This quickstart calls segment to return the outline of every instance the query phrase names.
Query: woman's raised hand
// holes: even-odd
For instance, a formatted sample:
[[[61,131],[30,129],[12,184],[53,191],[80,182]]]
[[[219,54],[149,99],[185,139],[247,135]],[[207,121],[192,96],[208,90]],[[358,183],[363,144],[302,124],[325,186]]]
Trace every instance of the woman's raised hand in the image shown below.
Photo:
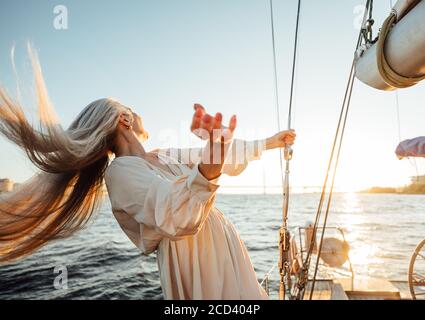
[[[220,176],[222,171],[226,156],[231,144],[233,133],[236,127],[236,115],[232,116],[227,127],[222,124],[222,113],[217,113],[213,116],[209,115],[201,105],[195,104],[194,106],[195,112],[192,120],[191,131],[200,138],[208,142],[202,152],[201,161],[199,165],[199,170],[203,176],[210,180],[214,179]]]
[[[231,141],[235,129],[237,124],[237,119],[235,115],[232,116],[227,127],[222,124],[223,117],[221,113],[216,113],[214,117],[206,112],[202,105],[198,104],[194,105],[195,112],[192,119],[191,130],[195,135],[204,140],[208,140],[212,142],[225,142]]]

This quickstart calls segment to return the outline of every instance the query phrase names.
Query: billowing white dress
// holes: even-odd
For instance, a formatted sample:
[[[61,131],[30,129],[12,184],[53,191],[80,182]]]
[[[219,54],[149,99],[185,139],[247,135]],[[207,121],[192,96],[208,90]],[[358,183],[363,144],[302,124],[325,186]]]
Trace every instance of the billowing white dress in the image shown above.
[[[167,163],[169,172],[153,165],[142,158],[134,156],[127,156],[115,158],[107,169],[105,179],[114,215],[123,230],[134,244],[146,255],[156,250],[162,288],[165,299],[268,299],[267,294],[259,284],[246,248],[234,227],[219,210],[213,207],[218,186],[217,180],[209,181],[197,170],[201,149],[191,149],[190,159],[180,154],[189,154],[176,149],[169,149],[166,154],[159,152],[160,159]],[[243,152],[243,160],[236,163],[225,163],[224,174],[236,175],[243,171],[250,160],[259,159],[261,152],[248,142],[244,142],[245,147],[236,152]],[[172,151],[178,151],[179,157],[169,156],[177,153]]]

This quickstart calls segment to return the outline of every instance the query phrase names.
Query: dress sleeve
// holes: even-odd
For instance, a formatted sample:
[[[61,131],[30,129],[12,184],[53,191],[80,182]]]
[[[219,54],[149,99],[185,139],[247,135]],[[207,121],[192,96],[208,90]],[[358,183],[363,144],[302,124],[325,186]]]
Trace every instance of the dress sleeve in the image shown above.
[[[265,149],[265,145],[262,140],[249,141],[233,139],[231,151],[229,151],[223,169],[223,173],[232,176],[236,176],[242,173],[247,167],[250,161],[257,160],[261,158],[262,153]],[[185,164],[190,166],[198,164],[200,161],[203,148],[186,148],[182,149],[176,148],[170,148],[168,149],[160,149],[158,151],[174,159],[180,163]]]
[[[419,137],[412,139],[402,141],[398,146],[395,152],[397,156],[401,159],[405,157],[425,157],[425,136],[421,136],[423,137]]]
[[[107,176],[105,177],[113,209],[124,212],[146,228],[153,230],[162,236],[177,240],[182,237],[195,234],[199,231],[206,219],[213,205],[217,188],[219,187],[216,180],[212,181],[207,180],[199,171],[198,166],[194,166],[188,174],[182,175],[175,180],[170,180],[158,175],[138,159],[129,159],[126,165],[121,164],[109,171]],[[135,161],[140,163],[129,163]]]
[[[230,176],[236,176],[242,173],[247,167],[249,163],[254,160],[260,160],[263,150],[265,150],[265,145],[262,140],[248,141],[234,139],[232,147],[231,152],[228,153],[223,170],[224,173]]]

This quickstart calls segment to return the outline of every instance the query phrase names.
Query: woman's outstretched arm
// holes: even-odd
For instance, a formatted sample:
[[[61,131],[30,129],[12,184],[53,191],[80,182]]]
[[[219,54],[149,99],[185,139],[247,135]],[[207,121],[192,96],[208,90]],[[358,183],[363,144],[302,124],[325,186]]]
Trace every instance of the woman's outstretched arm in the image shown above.
[[[231,148],[226,150],[227,155],[224,161],[224,164],[221,169],[222,173],[232,176],[237,176],[243,172],[251,161],[260,159],[263,151],[286,147],[284,145],[293,145],[296,135],[294,130],[285,130],[265,139],[247,141],[239,139],[233,139]],[[205,148],[169,148],[154,150],[157,152],[162,153],[174,159],[180,163],[191,166],[200,163]],[[212,148],[210,144],[208,148]]]
[[[293,130],[288,130],[286,131],[282,131],[266,139],[248,141],[242,140],[234,139],[231,151],[226,158],[225,165],[223,171],[226,174],[232,176],[236,176],[242,173],[248,166],[249,162],[260,159],[263,152],[268,150],[285,147],[285,145],[291,146],[294,142],[296,134]]]

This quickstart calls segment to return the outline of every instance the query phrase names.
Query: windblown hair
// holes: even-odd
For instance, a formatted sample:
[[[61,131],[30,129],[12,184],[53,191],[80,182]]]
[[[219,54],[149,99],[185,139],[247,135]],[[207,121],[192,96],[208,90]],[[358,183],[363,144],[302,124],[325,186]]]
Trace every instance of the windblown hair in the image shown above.
[[[28,121],[19,102],[13,100],[0,86],[0,134],[24,150],[27,156],[40,172],[11,193],[0,194],[0,263],[11,262],[32,253],[51,240],[68,237],[85,225],[98,207],[101,201],[104,172],[108,165],[110,153],[113,149],[120,112],[125,107],[113,99],[100,99],[89,104],[78,116],[67,130],[63,130],[58,121],[48,96],[37,55],[29,49],[34,74],[39,120],[39,128],[34,128]]]

